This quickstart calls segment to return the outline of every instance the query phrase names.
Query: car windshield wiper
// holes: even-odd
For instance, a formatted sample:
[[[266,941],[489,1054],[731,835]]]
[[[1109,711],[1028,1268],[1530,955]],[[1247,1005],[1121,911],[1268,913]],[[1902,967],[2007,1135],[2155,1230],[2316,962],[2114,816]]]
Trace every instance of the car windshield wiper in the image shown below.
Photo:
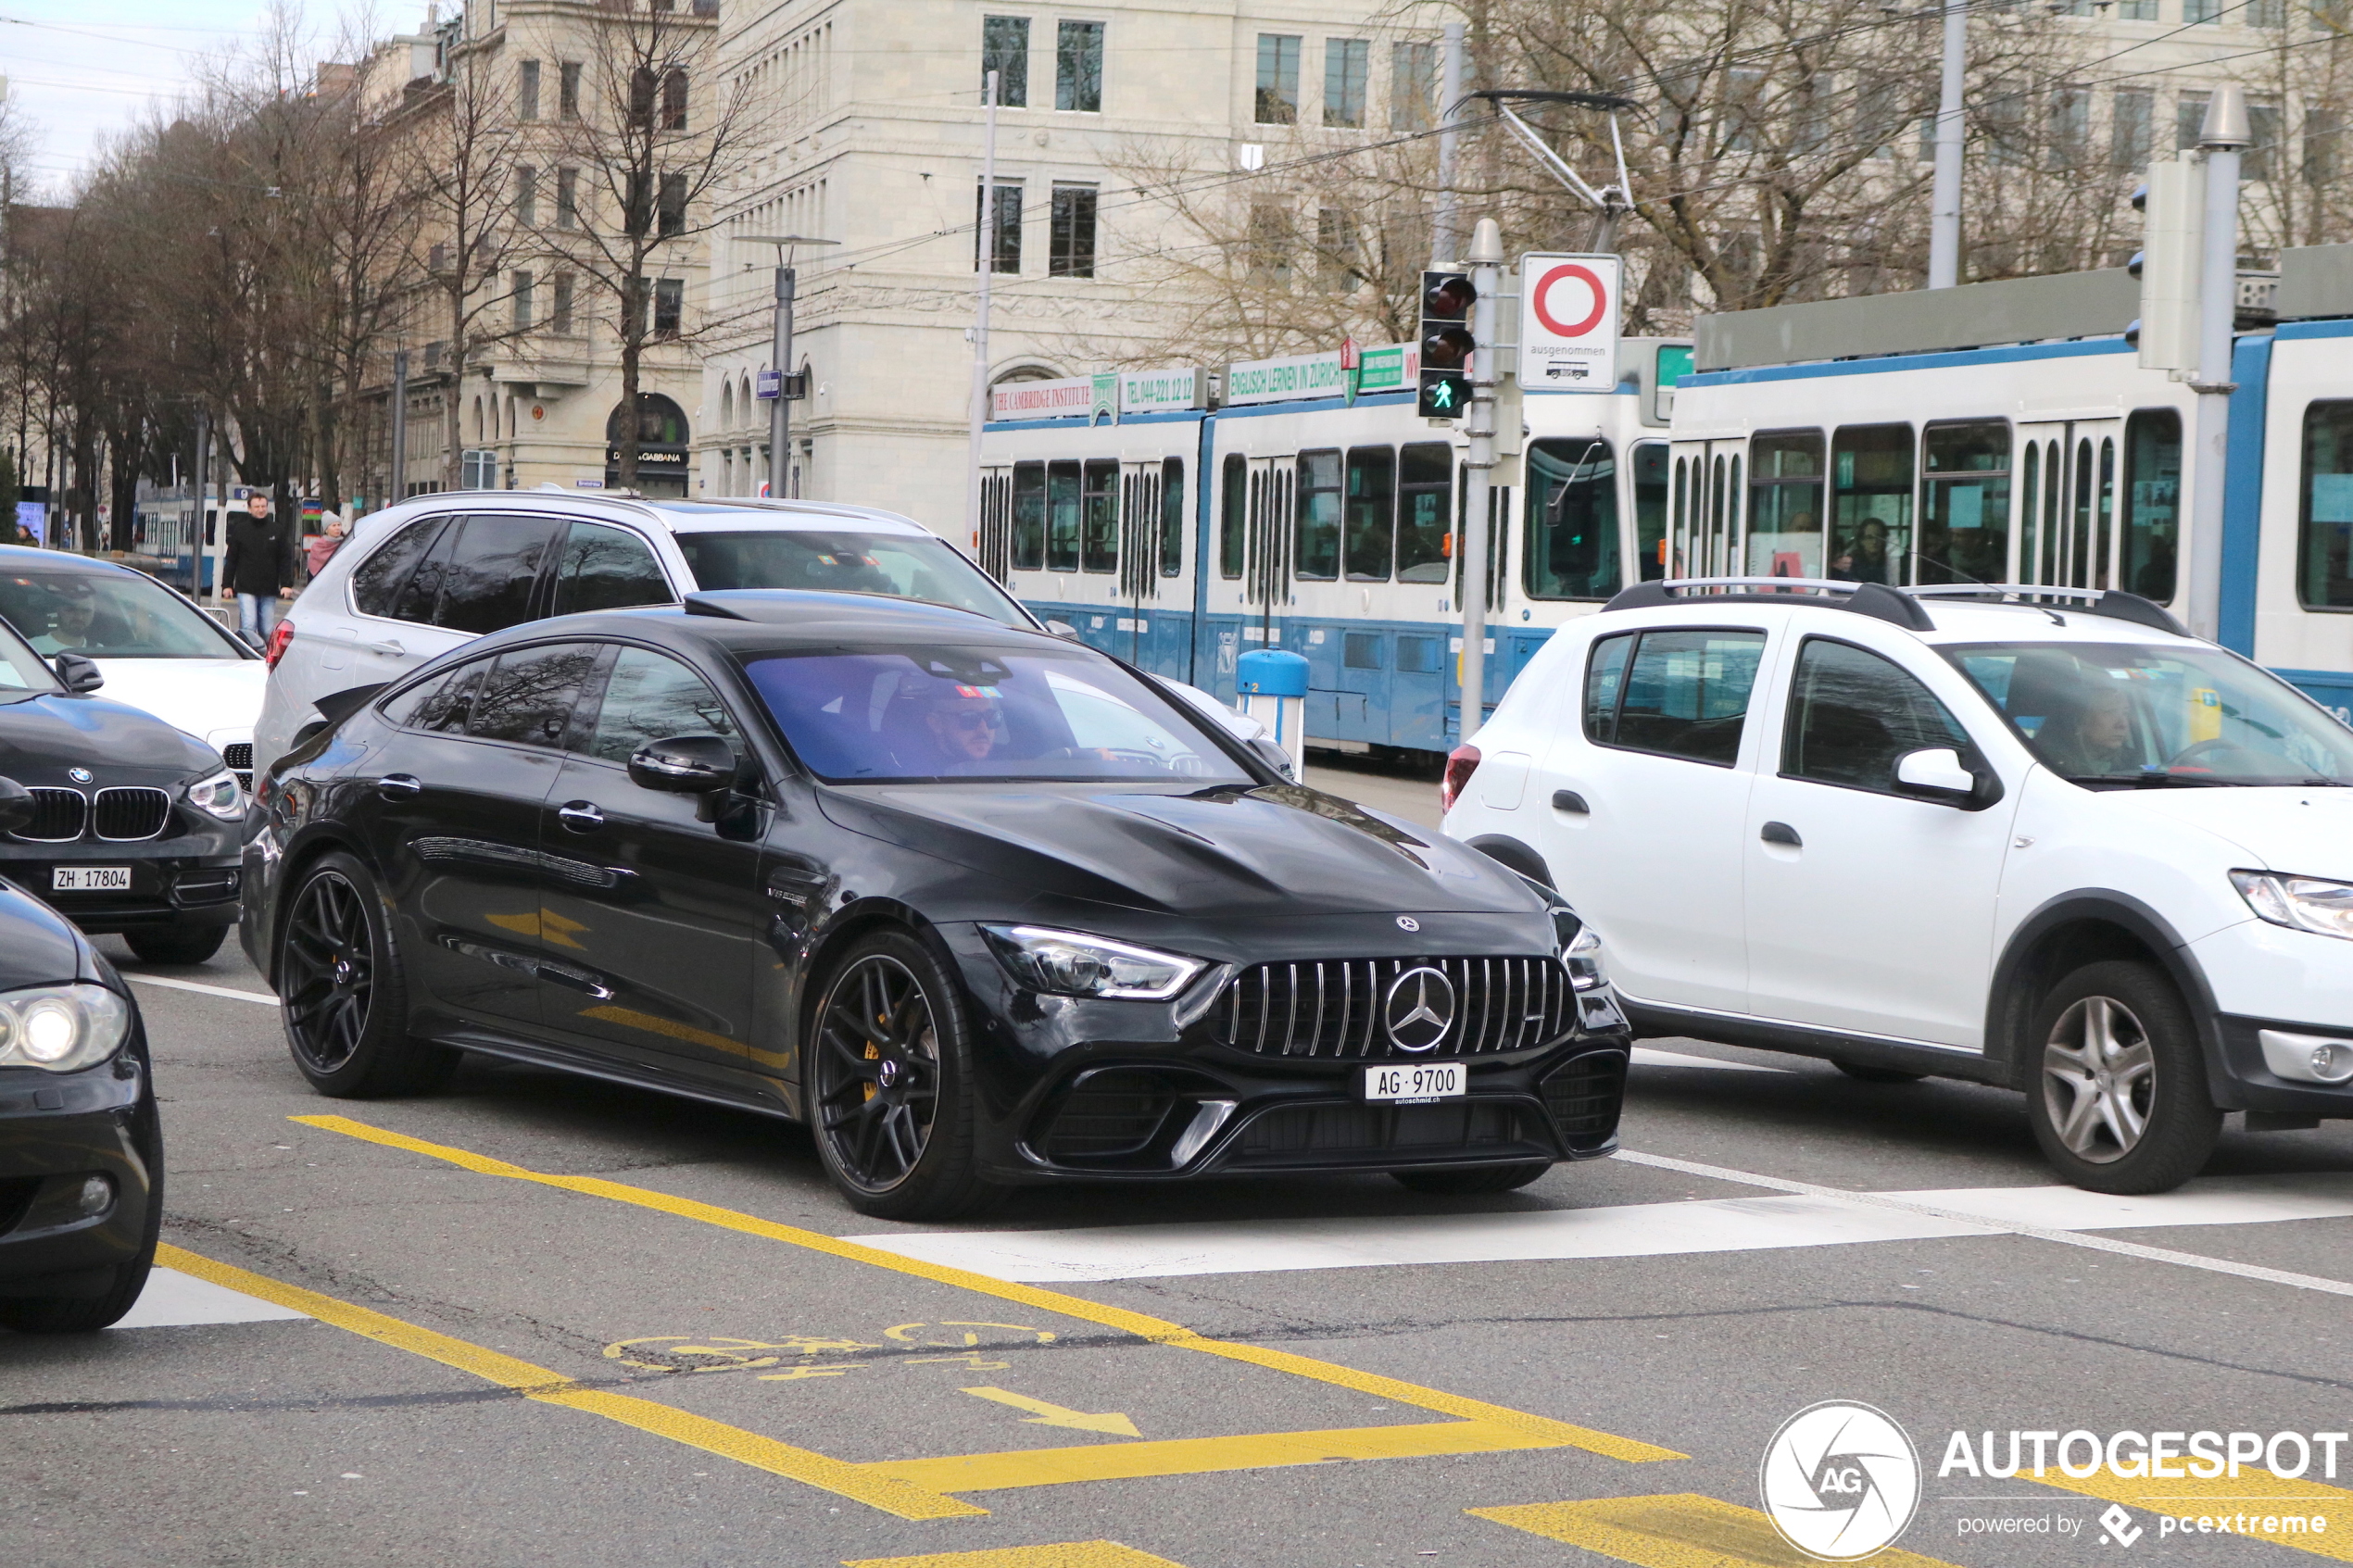
[[[2096,775],[2067,775],[2069,782],[2081,784],[2139,788],[2181,787],[2233,787],[2244,782],[2208,775],[2184,774],[2156,771]]]

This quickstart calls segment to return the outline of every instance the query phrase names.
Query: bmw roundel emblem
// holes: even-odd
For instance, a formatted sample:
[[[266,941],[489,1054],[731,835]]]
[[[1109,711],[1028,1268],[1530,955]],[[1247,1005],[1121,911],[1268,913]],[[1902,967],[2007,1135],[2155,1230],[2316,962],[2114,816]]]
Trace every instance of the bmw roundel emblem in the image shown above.
[[[1390,1038],[1401,1049],[1411,1052],[1428,1051],[1441,1043],[1451,1031],[1456,1010],[1456,994],[1453,983],[1440,969],[1425,965],[1406,971],[1390,985],[1383,1003],[1383,1021]]]
[[[1420,927],[1417,920],[1408,915],[1400,915],[1395,918],[1395,923],[1400,930],[1410,933],[1419,931]]]
[[[68,769],[68,776],[73,782],[79,784],[91,784],[94,776],[90,769],[76,766]]]

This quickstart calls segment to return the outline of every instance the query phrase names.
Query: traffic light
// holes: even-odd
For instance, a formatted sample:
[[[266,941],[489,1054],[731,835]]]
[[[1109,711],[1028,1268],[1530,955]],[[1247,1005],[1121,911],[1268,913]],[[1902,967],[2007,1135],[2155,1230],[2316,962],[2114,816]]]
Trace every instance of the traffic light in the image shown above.
[[[2203,237],[2203,166],[2183,159],[2151,165],[2148,183],[2134,193],[2133,205],[2144,212],[2144,245],[2130,268],[2140,284],[2140,315],[2134,341],[2141,367],[2152,369],[2190,370],[2197,367],[2199,345],[2199,287]]]
[[[1471,308],[1477,298],[1477,291],[1466,273],[1426,270],[1421,276],[1420,368],[1417,412],[1426,419],[1458,419],[1469,398],[1468,369],[1475,344],[1471,330]]]

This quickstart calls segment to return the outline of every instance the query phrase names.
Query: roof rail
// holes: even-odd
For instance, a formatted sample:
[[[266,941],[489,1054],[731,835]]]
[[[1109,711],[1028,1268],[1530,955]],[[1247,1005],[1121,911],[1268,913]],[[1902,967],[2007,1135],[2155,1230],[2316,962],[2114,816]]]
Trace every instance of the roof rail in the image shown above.
[[[1885,621],[1913,631],[1934,631],[1936,626],[1921,606],[1906,593],[1880,583],[1784,577],[1746,576],[1642,582],[1626,588],[1607,602],[1604,610],[1653,608],[1700,601],[1782,602],[1801,596],[1823,608],[1845,610]]]
[[[2023,603],[2040,599],[2062,599],[2081,612],[2121,620],[2187,637],[2193,634],[2163,607],[2145,597],[2119,590],[2031,584],[1945,584],[1907,588],[1905,593],[1919,597],[1984,600]]]

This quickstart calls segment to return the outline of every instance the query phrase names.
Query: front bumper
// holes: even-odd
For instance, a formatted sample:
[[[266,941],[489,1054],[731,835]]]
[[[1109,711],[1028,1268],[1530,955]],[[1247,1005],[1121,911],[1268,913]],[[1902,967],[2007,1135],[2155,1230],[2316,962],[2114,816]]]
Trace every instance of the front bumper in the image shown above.
[[[0,874],[47,903],[89,934],[233,924],[237,921],[243,873],[234,853],[135,853],[145,846],[100,843],[38,845],[9,842],[0,858]],[[130,870],[131,889],[112,892],[59,892],[53,887],[55,869],[123,865]]]
[[[0,1296],[96,1294],[110,1283],[111,1271],[139,1255],[145,1245],[159,1173],[150,1167],[154,1128],[145,1072],[132,1049],[113,1060],[77,1073],[54,1074],[31,1068],[0,1069]],[[86,1213],[80,1200],[90,1175],[105,1176],[113,1189],[106,1208]]]
[[[956,959],[975,1020],[981,1164],[993,1180],[1030,1184],[1062,1180],[1167,1182],[1222,1174],[1429,1169],[1594,1159],[1615,1151],[1630,1039],[1611,1008],[1606,1027],[1581,1026],[1532,1048],[1477,1056],[1281,1057],[1239,1049],[1218,1042],[1199,1018],[1200,997],[1153,1004],[1042,996],[1018,988],[970,927],[939,932]],[[1366,1101],[1360,1091],[1367,1066],[1429,1064],[1430,1060],[1464,1063],[1467,1092],[1462,1097],[1410,1106]]]
[[[2353,1042],[2353,941],[2293,930],[2251,919],[2189,944],[2186,950],[2198,966],[2216,1002],[2221,1080],[2212,1085],[2215,1101],[2227,1109],[2319,1118],[2353,1118],[2353,1083],[2333,1085],[2283,1077],[2268,1064],[2259,1035],[2265,1030]]]

